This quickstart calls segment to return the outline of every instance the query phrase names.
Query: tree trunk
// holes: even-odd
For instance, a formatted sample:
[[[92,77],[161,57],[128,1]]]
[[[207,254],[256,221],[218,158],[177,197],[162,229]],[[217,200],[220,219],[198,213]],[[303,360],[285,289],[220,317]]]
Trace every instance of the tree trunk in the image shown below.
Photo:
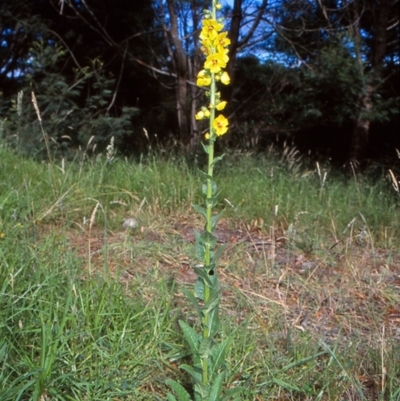
[[[227,71],[230,77],[232,82],[234,81],[236,57],[239,44],[240,25],[243,17],[242,10],[242,6],[243,0],[234,0],[230,30],[229,31],[229,39],[231,40],[231,44],[229,47],[229,61],[227,67]],[[228,88],[225,100],[228,101],[230,100],[232,84]]]
[[[359,171],[365,158],[366,158],[369,138],[370,120],[369,114],[372,111],[373,105],[372,97],[374,92],[372,85],[368,85],[361,101],[361,108],[359,112],[358,117],[356,120],[352,135],[348,163],[351,170],[355,172]]]
[[[167,0],[168,9],[170,17],[171,26],[170,31],[172,41],[174,48],[174,55],[176,67],[176,91],[178,126],[179,126],[181,146],[186,146],[190,140],[190,123],[188,102],[187,95],[187,65],[185,53],[180,38],[179,38],[177,18],[174,5],[174,0]]]
[[[359,112],[355,124],[352,135],[348,160],[349,166],[356,172],[360,170],[367,155],[367,151],[369,139],[369,133],[371,120],[370,116],[373,109],[373,96],[378,87],[381,76],[381,72],[383,65],[383,61],[387,45],[387,29],[392,0],[381,0],[378,12],[375,32],[370,61],[372,70],[366,84],[365,91],[361,99]],[[357,19],[359,15],[357,11],[355,15]],[[362,63],[361,58],[359,58],[360,67]]]

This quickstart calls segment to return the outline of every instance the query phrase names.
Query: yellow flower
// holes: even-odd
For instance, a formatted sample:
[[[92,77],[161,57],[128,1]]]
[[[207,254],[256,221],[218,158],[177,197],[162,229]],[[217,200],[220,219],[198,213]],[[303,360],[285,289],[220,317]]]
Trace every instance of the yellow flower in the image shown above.
[[[229,85],[230,83],[230,79],[229,75],[226,71],[224,72],[223,72],[220,78],[220,81],[225,85]]]
[[[215,74],[220,72],[222,70],[221,69],[225,68],[229,59],[227,55],[223,53],[219,52],[220,53],[211,54],[207,57],[204,66],[205,68],[210,70],[210,72]]]
[[[196,120],[200,120],[211,117],[210,116],[210,112],[207,108],[203,107],[199,112],[195,114],[195,118]]]
[[[220,32],[214,41],[215,44],[218,52],[222,52],[224,49],[226,47],[231,44],[231,42],[229,38],[227,38],[227,32],[222,32],[221,34]]]
[[[204,112],[200,110],[199,112],[195,114],[195,119],[198,120],[202,120],[204,117]]]
[[[201,40],[201,46],[200,50],[201,50],[203,54],[207,55],[211,54],[214,47],[213,41],[211,40],[209,39],[211,38],[206,37]]]
[[[210,139],[210,134],[207,132],[205,135],[205,139]]]
[[[210,86],[211,84],[211,78],[207,73],[205,70],[202,70],[198,73],[197,78],[197,82],[196,82],[198,86]]]
[[[225,101],[224,101],[220,102],[220,103],[216,105],[216,109],[219,111],[223,110],[226,106],[227,102]]]
[[[203,20],[203,27],[200,34],[200,39],[204,40],[205,39],[209,38],[209,39],[213,40],[218,36],[218,32],[220,32],[223,28],[223,24],[217,22],[216,20],[212,19],[207,19]]]
[[[219,115],[213,122],[213,130],[214,130],[216,135],[219,136],[221,136],[225,134],[228,130],[228,126],[229,122],[228,121],[223,115]]]

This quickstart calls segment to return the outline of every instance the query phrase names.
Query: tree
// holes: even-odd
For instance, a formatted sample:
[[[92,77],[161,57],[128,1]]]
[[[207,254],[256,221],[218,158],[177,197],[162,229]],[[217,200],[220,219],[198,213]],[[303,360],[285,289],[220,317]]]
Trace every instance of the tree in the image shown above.
[[[1,32],[5,38],[0,54],[3,60],[0,78],[8,84],[8,92],[4,90],[3,113],[7,113],[11,99],[16,97],[16,92],[25,85],[33,85],[37,91],[37,98],[43,102],[43,111],[53,104],[44,98],[51,97],[57,92],[50,93],[50,89],[55,89],[54,83],[59,82],[57,98],[54,104],[65,105],[72,101],[75,119],[78,109],[82,110],[85,124],[81,124],[79,133],[68,132],[74,146],[85,145],[88,139],[87,134],[96,129],[96,140],[91,143],[99,146],[109,139],[108,131],[103,129],[107,123],[118,132],[116,143],[126,142],[124,148],[129,150],[140,145],[137,140],[139,131],[143,138],[142,124],[136,124],[128,129],[126,124],[128,120],[134,118],[143,122],[145,118],[151,119],[144,113],[138,115],[137,110],[157,106],[158,99],[155,81],[133,58],[137,57],[147,63],[153,56],[149,50],[146,33],[150,31],[153,21],[153,11],[150,1],[146,3],[109,1],[100,2],[90,1],[61,1],[51,0],[39,2],[32,0],[28,1],[2,3],[3,10],[8,12],[1,14]],[[124,120],[125,135],[121,134],[121,124],[117,130],[115,125],[120,117]],[[99,125],[101,118],[105,125],[100,130]],[[91,124],[88,120],[89,116],[94,119]],[[43,45],[39,52],[37,44]],[[152,40],[154,49],[157,41]],[[63,104],[61,97],[65,97]]]
[[[378,92],[381,85],[385,78],[385,58],[388,54],[388,44],[391,38],[398,50],[399,37],[397,32],[397,38],[391,34],[390,29],[399,24],[399,18],[398,7],[395,8],[396,1],[391,0],[367,1],[356,0],[351,3],[352,20],[357,63],[359,67],[360,74],[364,77],[364,86],[360,95],[358,111],[353,132],[348,162],[354,169],[358,170],[366,155],[368,145],[371,120],[373,120],[375,104],[374,97]],[[369,42],[369,47],[366,61],[363,60],[364,56],[362,46],[363,41]]]
[[[399,14],[396,0],[349,0],[340,2],[335,0],[300,0],[295,2],[284,0],[276,26],[276,30],[278,34],[277,47],[299,61],[303,68],[313,74],[318,73],[318,65],[324,64],[324,58],[330,51],[339,55],[338,59],[329,58],[335,63],[342,60],[348,71],[347,84],[346,107],[337,110],[343,117],[351,119],[354,127],[352,132],[348,157],[348,165],[357,170],[361,166],[367,155],[370,128],[371,122],[388,118],[388,112],[384,110],[385,106],[380,95],[386,80],[390,79],[394,69],[398,71],[399,57]],[[347,81],[338,68],[335,81]],[[386,107],[393,110],[393,99],[386,98]],[[393,69],[393,64],[398,65]],[[328,71],[330,65],[326,65]]]

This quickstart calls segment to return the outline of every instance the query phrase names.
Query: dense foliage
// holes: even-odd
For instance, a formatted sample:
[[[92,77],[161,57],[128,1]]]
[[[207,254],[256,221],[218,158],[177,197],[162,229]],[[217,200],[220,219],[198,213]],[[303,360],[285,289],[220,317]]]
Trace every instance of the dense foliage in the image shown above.
[[[195,85],[201,58],[201,47],[198,36],[200,19],[208,1],[196,0],[145,0],[138,2],[79,0],[5,0],[0,7],[0,101],[1,137],[30,155],[44,156],[43,134],[30,100],[32,90],[36,95],[44,126],[56,155],[72,157],[78,148],[89,150],[104,149],[112,137],[123,154],[141,153],[156,146],[192,153],[198,148],[203,134],[194,114],[203,90]],[[394,1],[351,0],[341,1],[234,0],[223,9],[231,41],[228,68],[232,83],[222,96],[228,100],[231,128],[224,142],[231,147],[264,149],[272,142],[294,141],[300,149],[334,157],[338,161],[361,162],[369,158],[396,157],[395,149],[400,147],[399,134],[399,13]]]

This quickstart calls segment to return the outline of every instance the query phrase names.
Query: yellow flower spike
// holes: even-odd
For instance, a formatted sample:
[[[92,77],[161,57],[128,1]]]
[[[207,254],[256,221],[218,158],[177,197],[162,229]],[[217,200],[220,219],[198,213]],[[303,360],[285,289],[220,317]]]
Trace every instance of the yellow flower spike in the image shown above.
[[[230,79],[229,75],[225,70],[220,77],[220,81],[225,85],[229,85],[230,83]]]
[[[228,127],[229,121],[222,115],[218,115],[220,116],[216,117],[212,125],[216,135],[218,136],[222,136],[223,135],[228,131]]]
[[[227,55],[219,52],[220,53],[211,54],[207,57],[204,65],[206,69],[210,70],[210,72],[215,74],[220,73],[221,69],[225,68],[229,59]]]
[[[218,36],[218,32],[222,30],[224,25],[212,19],[205,19],[207,20],[203,20],[203,27],[200,34],[200,39],[205,39],[210,38],[208,39],[214,40]]]
[[[220,111],[224,109],[226,107],[227,103],[226,101],[224,101],[220,102],[220,103],[216,105],[216,110]]]

